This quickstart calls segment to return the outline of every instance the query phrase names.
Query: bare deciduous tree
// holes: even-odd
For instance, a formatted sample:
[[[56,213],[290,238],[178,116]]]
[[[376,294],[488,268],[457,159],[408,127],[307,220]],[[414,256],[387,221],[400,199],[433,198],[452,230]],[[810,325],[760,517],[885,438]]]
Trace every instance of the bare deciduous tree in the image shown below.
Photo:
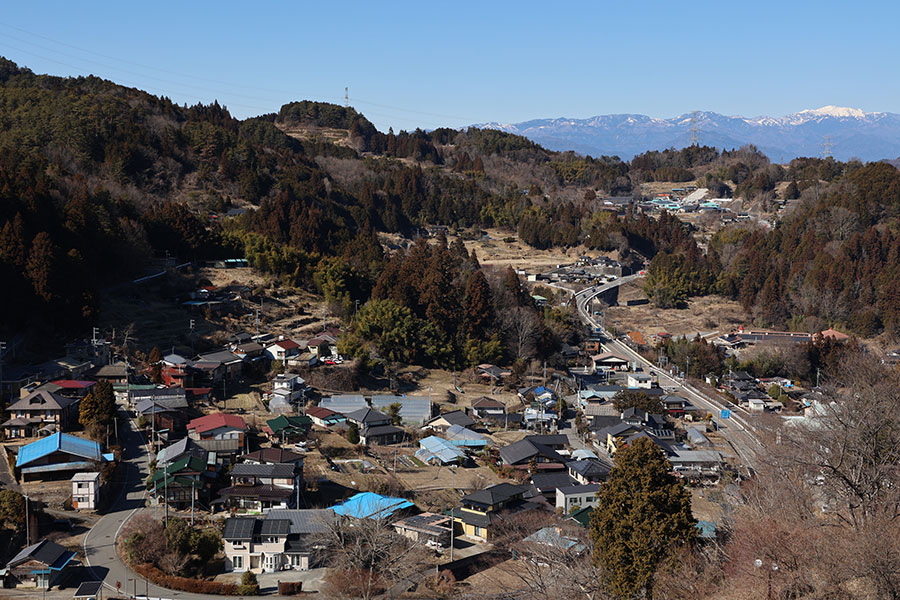
[[[430,558],[428,549],[422,544],[395,533],[388,519],[369,518],[365,519],[340,518],[331,522],[323,533],[319,534],[315,543],[323,548],[331,570],[326,584],[328,597],[370,599],[384,592],[397,583],[428,567]]]
[[[540,320],[532,309],[517,306],[503,313],[501,317],[502,326],[510,347],[514,352],[517,358],[530,358],[534,354],[536,343],[540,330]]]

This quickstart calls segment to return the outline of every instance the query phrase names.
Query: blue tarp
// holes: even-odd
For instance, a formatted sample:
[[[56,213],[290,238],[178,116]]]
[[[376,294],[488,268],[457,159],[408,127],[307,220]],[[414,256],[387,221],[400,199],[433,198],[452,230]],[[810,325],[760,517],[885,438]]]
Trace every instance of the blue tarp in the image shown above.
[[[435,458],[443,464],[447,464],[465,459],[465,454],[448,441],[434,436],[430,436],[420,440],[420,449],[414,455],[427,463]]]
[[[387,518],[397,511],[414,506],[413,503],[403,498],[389,497],[371,492],[360,492],[329,509],[339,515],[360,518],[370,518],[374,519]]]

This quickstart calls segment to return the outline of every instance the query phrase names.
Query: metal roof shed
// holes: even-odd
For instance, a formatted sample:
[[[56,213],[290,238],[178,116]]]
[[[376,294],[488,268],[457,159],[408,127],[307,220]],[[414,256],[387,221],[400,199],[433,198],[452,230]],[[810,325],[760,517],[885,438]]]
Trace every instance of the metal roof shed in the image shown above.
[[[465,460],[465,453],[459,449],[448,441],[434,436],[430,436],[420,440],[420,449],[415,454],[418,459],[431,463],[436,462],[443,465],[457,463]]]
[[[335,395],[328,398],[322,398],[319,403],[319,406],[345,415],[348,413],[361,409],[368,408],[368,404],[362,395]]]
[[[455,446],[474,447],[482,447],[487,446],[490,442],[488,438],[484,435],[471,430],[460,425],[451,425],[445,433],[447,440]]]
[[[421,425],[432,417],[432,402],[430,398],[426,396],[403,396],[381,395],[373,395],[372,400],[372,404],[375,409],[385,413],[388,407],[395,402],[400,404],[401,408],[399,414],[401,421],[404,425]]]

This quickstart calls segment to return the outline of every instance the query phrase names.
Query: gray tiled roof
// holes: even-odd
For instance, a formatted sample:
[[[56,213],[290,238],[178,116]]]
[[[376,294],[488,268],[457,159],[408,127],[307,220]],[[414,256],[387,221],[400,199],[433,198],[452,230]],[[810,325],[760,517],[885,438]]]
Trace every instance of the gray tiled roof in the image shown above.
[[[290,463],[260,464],[239,463],[233,466],[231,472],[232,477],[254,477],[277,478],[285,478],[289,479],[294,477],[295,469],[295,465]]]
[[[335,513],[329,509],[274,509],[269,512],[265,519],[274,519],[287,520],[290,524],[290,534],[301,534],[318,533],[326,531],[329,525],[337,518]]]
[[[74,403],[78,402],[78,399],[62,396],[46,390],[37,390],[18,400],[6,408],[6,412],[14,412],[18,410],[60,410]]]

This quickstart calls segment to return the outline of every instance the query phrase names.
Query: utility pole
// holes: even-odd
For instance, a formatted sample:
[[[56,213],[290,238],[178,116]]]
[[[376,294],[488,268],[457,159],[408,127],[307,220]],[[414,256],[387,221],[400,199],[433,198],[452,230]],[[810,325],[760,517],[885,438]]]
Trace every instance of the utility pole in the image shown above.
[[[165,505],[164,522],[164,528],[167,528],[168,522],[168,499],[167,486],[168,474],[169,456],[167,451],[166,456],[166,460],[164,463],[164,501]]]
[[[189,324],[189,336],[191,341],[192,349],[192,355],[194,352],[194,337],[195,321],[194,319],[190,319]]]
[[[26,532],[26,547],[30,545],[30,531],[29,512],[29,508],[30,500],[28,495],[24,495],[25,503],[25,510]]]
[[[3,398],[3,375],[3,360],[6,348],[6,341],[0,341],[0,402]]]

